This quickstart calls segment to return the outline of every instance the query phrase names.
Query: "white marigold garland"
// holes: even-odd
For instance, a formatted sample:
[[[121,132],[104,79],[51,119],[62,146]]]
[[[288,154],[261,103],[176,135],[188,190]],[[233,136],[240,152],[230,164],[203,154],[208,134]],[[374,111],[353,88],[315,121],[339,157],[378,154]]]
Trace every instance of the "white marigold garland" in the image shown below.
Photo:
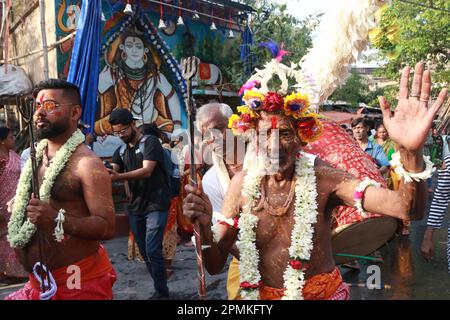
[[[16,192],[12,214],[8,226],[8,241],[13,248],[20,248],[25,246],[32,238],[36,231],[36,227],[28,218],[24,223],[26,212],[26,208],[30,198],[32,176],[31,159],[30,157],[26,163],[23,171],[20,177]],[[75,150],[85,139],[80,130],[76,130],[72,135],[60,149],[56,153],[52,162],[45,172],[42,184],[39,191],[41,200],[45,202],[49,202],[52,188],[58,175],[64,168],[67,162]],[[38,165],[42,159],[44,151],[48,143],[47,139],[41,140],[36,149],[36,161]]]
[[[423,157],[426,167],[424,171],[419,173],[412,173],[405,170],[401,161],[400,151],[392,154],[392,159],[390,163],[394,168],[395,173],[400,176],[404,178],[405,183],[410,183],[414,181],[418,182],[426,180],[431,177],[434,171],[433,164],[430,160],[430,156],[425,156]]]
[[[289,250],[290,259],[283,277],[284,281],[285,294],[283,298],[288,300],[303,299],[302,291],[305,283],[304,274],[305,266],[300,262],[309,260],[313,245],[312,239],[314,232],[313,224],[317,222],[317,196],[316,179],[314,171],[314,156],[301,153],[296,163],[295,207],[294,212],[294,218],[295,224],[292,231],[291,240],[291,246]],[[256,245],[256,229],[259,219],[251,213],[254,201],[260,197],[260,182],[264,172],[264,167],[258,164],[250,168],[244,180],[242,193],[248,200],[239,221],[240,239],[237,243],[240,253],[240,278],[242,290],[241,294],[244,299],[259,300],[259,287],[261,283],[261,276],[258,269],[259,265],[259,255]]]
[[[248,171],[246,176],[244,177],[242,195],[248,200],[247,204],[243,207],[243,213],[239,220],[239,239],[236,243],[240,253],[240,283],[249,286],[248,289],[241,290],[241,294],[244,299],[251,300],[259,300],[259,292],[258,288],[261,278],[259,271],[259,254],[256,245],[256,230],[259,218],[251,213],[254,201],[260,197],[260,182],[265,173],[265,168],[263,162],[258,159]]]
[[[285,292],[283,300],[303,300],[303,296],[302,292],[305,282],[304,276],[305,266],[301,262],[310,260],[310,255],[313,248],[313,239],[314,230],[313,225],[316,223],[318,214],[316,178],[314,170],[314,157],[304,153],[298,160],[296,166],[295,204],[294,215],[294,219],[295,223],[291,235],[291,245],[289,249],[290,260],[284,275],[284,284]]]

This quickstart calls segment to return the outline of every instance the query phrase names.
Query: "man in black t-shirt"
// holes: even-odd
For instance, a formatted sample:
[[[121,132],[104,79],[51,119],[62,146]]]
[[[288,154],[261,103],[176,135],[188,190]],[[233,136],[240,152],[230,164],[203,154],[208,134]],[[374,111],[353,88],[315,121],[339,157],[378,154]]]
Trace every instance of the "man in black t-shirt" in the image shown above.
[[[131,112],[126,109],[115,109],[111,114],[109,120],[114,134],[122,139],[126,145],[117,149],[114,154],[112,160],[113,170],[110,170],[112,180],[128,181],[132,197],[128,210],[131,229],[135,237],[140,252],[144,259],[150,274],[154,281],[155,292],[153,299],[169,297],[165,266],[162,250],[163,234],[167,219],[170,200],[170,194],[168,178],[164,170],[164,151],[158,139],[152,135],[144,136],[137,127]]]

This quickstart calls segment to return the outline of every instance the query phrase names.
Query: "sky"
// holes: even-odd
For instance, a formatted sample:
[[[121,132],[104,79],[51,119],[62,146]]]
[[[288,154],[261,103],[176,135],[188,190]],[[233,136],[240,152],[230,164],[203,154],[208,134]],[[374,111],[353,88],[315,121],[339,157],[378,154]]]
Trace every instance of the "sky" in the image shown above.
[[[286,3],[288,7],[288,11],[298,18],[304,18],[310,14],[318,13],[322,12],[326,13],[328,11],[333,9],[336,5],[339,0],[281,0]]]
[[[336,8],[340,0],[282,0],[282,2],[286,3],[288,7],[288,12],[296,17],[301,19],[306,17],[311,14],[322,13],[326,13]],[[376,62],[372,62],[366,63],[362,61],[358,61],[355,65],[358,67],[377,66]],[[369,54],[366,52],[362,54]]]

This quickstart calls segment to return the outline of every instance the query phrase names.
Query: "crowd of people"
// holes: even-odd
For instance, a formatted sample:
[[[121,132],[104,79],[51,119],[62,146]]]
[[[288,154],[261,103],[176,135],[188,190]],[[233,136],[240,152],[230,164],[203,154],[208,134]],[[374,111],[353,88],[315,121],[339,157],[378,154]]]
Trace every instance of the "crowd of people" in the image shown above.
[[[117,276],[101,243],[114,237],[115,219],[112,183],[123,182],[129,200],[128,211],[130,230],[129,259],[143,259],[154,286],[153,300],[170,298],[168,279],[172,274],[171,266],[179,241],[189,242],[195,220],[199,223],[205,267],[212,274],[221,273],[231,254],[227,282],[228,299],[349,299],[349,290],[335,264],[331,243],[331,223],[335,206],[355,207],[363,217],[368,213],[393,217],[402,221],[404,235],[408,234],[409,221],[425,217],[427,192],[425,180],[431,175],[430,163],[422,157],[422,148],[427,151],[439,175],[421,251],[428,260],[433,255],[433,230],[441,227],[450,197],[450,156],[446,137],[442,138],[435,128],[426,140],[435,115],[447,95],[444,89],[432,107],[428,108],[430,75],[420,63],[416,67],[412,88],[408,88],[409,67],[404,69],[400,87],[400,100],[394,115],[384,98],[379,99],[384,121],[376,126],[374,135],[369,135],[370,128],[364,117],[351,122],[352,136],[363,154],[367,154],[386,181],[387,188],[372,180],[359,178],[304,150],[306,145],[316,140],[324,126],[315,115],[295,116],[297,105],[286,113],[280,100],[285,99],[285,108],[302,97],[286,98],[274,94],[263,97],[254,92],[244,94],[245,107],[237,110],[245,115],[246,126],[265,133],[254,140],[238,137],[243,122],[233,123],[233,111],[227,104],[212,102],[197,109],[196,127],[200,134],[194,151],[199,163],[190,164],[188,139],[182,136],[168,136],[153,125],[137,126],[137,120],[128,109],[114,108],[108,119],[113,134],[124,141],[108,162],[102,162],[89,147],[90,141],[82,131],[86,126],[80,122],[82,107],[78,88],[69,82],[53,79],[40,83],[34,92],[36,103],[34,122],[37,135],[36,152],[37,172],[33,170],[28,150],[21,157],[14,152],[14,136],[10,129],[0,126],[0,277],[30,280],[22,288],[5,299],[112,299]],[[189,184],[189,165],[195,165],[201,182],[199,189]],[[74,266],[80,270],[79,286],[70,286],[68,268]],[[39,194],[32,193],[31,175],[37,174]],[[237,135],[225,140],[228,127]],[[239,152],[239,144],[248,149],[244,154]],[[298,231],[302,236],[290,235]]]

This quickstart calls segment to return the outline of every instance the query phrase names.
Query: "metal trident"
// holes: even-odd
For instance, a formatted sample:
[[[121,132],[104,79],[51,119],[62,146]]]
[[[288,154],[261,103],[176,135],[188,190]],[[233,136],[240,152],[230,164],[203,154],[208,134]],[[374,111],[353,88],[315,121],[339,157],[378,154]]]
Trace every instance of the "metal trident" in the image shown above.
[[[40,198],[39,190],[38,169],[35,146],[35,139],[33,127],[33,116],[35,109],[35,99],[31,97],[18,97],[16,98],[18,109],[25,123],[26,123],[30,141],[30,156],[32,171],[32,192],[34,193],[34,197],[38,199]],[[39,257],[39,274],[42,279],[50,279],[49,271],[46,265],[44,264],[46,259],[44,248],[45,244],[44,236],[41,230],[37,227],[36,234],[38,239]],[[41,286],[41,290],[43,294],[49,289],[45,281],[42,281]]]
[[[194,132],[194,124],[196,111],[195,106],[195,102],[192,96],[192,78],[196,75],[200,61],[198,57],[194,56],[182,59],[182,77],[186,80],[187,88],[187,96],[185,100],[186,104],[189,121],[188,125],[190,142],[190,184],[196,187],[198,187],[197,177],[195,165],[195,156],[194,149],[195,151]],[[200,230],[198,221],[195,221],[194,225],[194,229],[196,249],[198,270],[198,290],[200,299],[206,299],[206,290],[205,277],[202,252],[202,243],[200,235]]]

